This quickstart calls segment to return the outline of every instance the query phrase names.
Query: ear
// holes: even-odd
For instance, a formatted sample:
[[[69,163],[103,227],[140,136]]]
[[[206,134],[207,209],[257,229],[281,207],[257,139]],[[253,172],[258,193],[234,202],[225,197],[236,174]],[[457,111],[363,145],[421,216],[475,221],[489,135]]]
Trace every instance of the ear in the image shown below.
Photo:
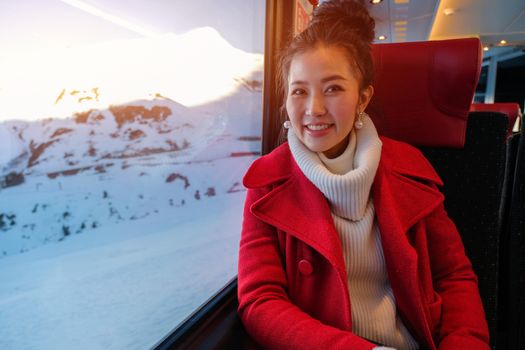
[[[360,94],[359,103],[359,111],[364,111],[368,105],[374,93],[374,89],[372,85],[370,85],[365,88],[361,90]]]

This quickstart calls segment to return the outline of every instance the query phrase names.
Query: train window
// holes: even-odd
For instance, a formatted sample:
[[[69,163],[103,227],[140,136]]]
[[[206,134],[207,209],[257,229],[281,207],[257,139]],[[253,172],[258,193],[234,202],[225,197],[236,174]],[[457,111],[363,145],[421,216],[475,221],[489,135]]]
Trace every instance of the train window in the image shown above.
[[[513,102],[518,101],[522,110],[524,109],[525,93],[522,87],[522,83],[525,78],[525,53],[521,52],[498,62],[496,83],[495,100],[497,102]]]
[[[487,87],[488,65],[485,65],[481,67],[480,75],[477,87],[475,92],[474,101],[479,103],[483,103],[485,99],[485,95]]]
[[[216,1],[157,0],[153,1],[67,0],[22,1],[4,0],[0,4],[0,349],[46,349],[151,348],[235,275],[244,193],[241,180],[248,166],[260,153],[265,1],[252,0]]]

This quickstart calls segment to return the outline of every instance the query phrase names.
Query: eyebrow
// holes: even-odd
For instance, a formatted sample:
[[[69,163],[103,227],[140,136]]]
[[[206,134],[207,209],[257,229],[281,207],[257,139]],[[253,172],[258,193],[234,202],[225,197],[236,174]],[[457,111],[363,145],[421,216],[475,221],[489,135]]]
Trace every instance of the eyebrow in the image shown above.
[[[322,84],[330,81],[339,80],[345,80],[347,79],[340,75],[332,75],[321,79]],[[301,80],[297,80],[292,82],[291,81],[291,85],[297,85],[306,84],[306,82]]]

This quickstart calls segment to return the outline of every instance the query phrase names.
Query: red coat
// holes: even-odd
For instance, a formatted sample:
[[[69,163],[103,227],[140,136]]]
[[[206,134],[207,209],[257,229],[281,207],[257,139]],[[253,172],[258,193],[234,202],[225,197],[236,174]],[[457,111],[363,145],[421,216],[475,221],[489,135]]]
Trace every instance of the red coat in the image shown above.
[[[351,312],[345,265],[340,241],[333,223],[328,202],[323,195],[304,175],[293,159],[288,145],[284,144],[270,154],[255,161],[245,176],[244,185],[248,187],[239,256],[238,284],[239,314],[248,333],[260,344],[270,349],[372,349],[374,345],[352,333]],[[436,189],[442,182],[429,163],[418,150],[406,144],[382,137],[383,144],[381,158],[372,189],[372,194],[389,278],[396,300],[398,311],[405,325],[423,349],[488,349],[488,331],[475,277],[456,228],[445,212],[443,204],[444,196]]]

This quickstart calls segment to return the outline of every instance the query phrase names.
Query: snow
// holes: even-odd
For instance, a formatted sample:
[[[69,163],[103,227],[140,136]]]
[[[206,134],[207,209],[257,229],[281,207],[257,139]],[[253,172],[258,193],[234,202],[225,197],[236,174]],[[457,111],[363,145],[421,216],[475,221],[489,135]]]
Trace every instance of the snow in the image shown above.
[[[250,126],[251,116],[247,116],[245,125],[230,125],[232,119],[217,117],[218,123],[205,124],[209,133],[193,132],[205,142],[185,150],[111,160],[114,164],[100,173],[91,169],[68,176],[60,175],[53,179],[47,176],[52,170],[62,169],[63,158],[50,156],[63,152],[66,146],[74,153],[73,140],[55,143],[57,149],[50,149],[41,156],[46,160],[28,170],[25,183],[0,190],[0,213],[16,214],[16,224],[0,231],[0,349],[144,349],[156,343],[236,274],[236,260],[244,193],[240,184],[242,175],[256,156],[231,157],[232,152],[256,152],[260,143],[239,141],[238,136],[224,131]],[[188,180],[189,186],[180,177],[168,183],[169,174],[178,174]],[[94,164],[108,164],[105,160],[95,159]],[[74,138],[74,132],[65,135]],[[187,135],[191,145],[194,139]]]
[[[12,258],[0,260],[0,349],[148,349],[211,296],[210,291],[216,291],[226,284],[236,269],[238,240],[240,229],[239,215],[242,211],[243,192],[215,198],[180,209],[175,217],[169,212],[142,220],[140,225],[130,222],[102,228],[89,235],[81,235],[54,245],[48,245],[29,253],[17,255]],[[154,233],[144,234],[144,226]],[[201,213],[206,213],[204,221]]]

